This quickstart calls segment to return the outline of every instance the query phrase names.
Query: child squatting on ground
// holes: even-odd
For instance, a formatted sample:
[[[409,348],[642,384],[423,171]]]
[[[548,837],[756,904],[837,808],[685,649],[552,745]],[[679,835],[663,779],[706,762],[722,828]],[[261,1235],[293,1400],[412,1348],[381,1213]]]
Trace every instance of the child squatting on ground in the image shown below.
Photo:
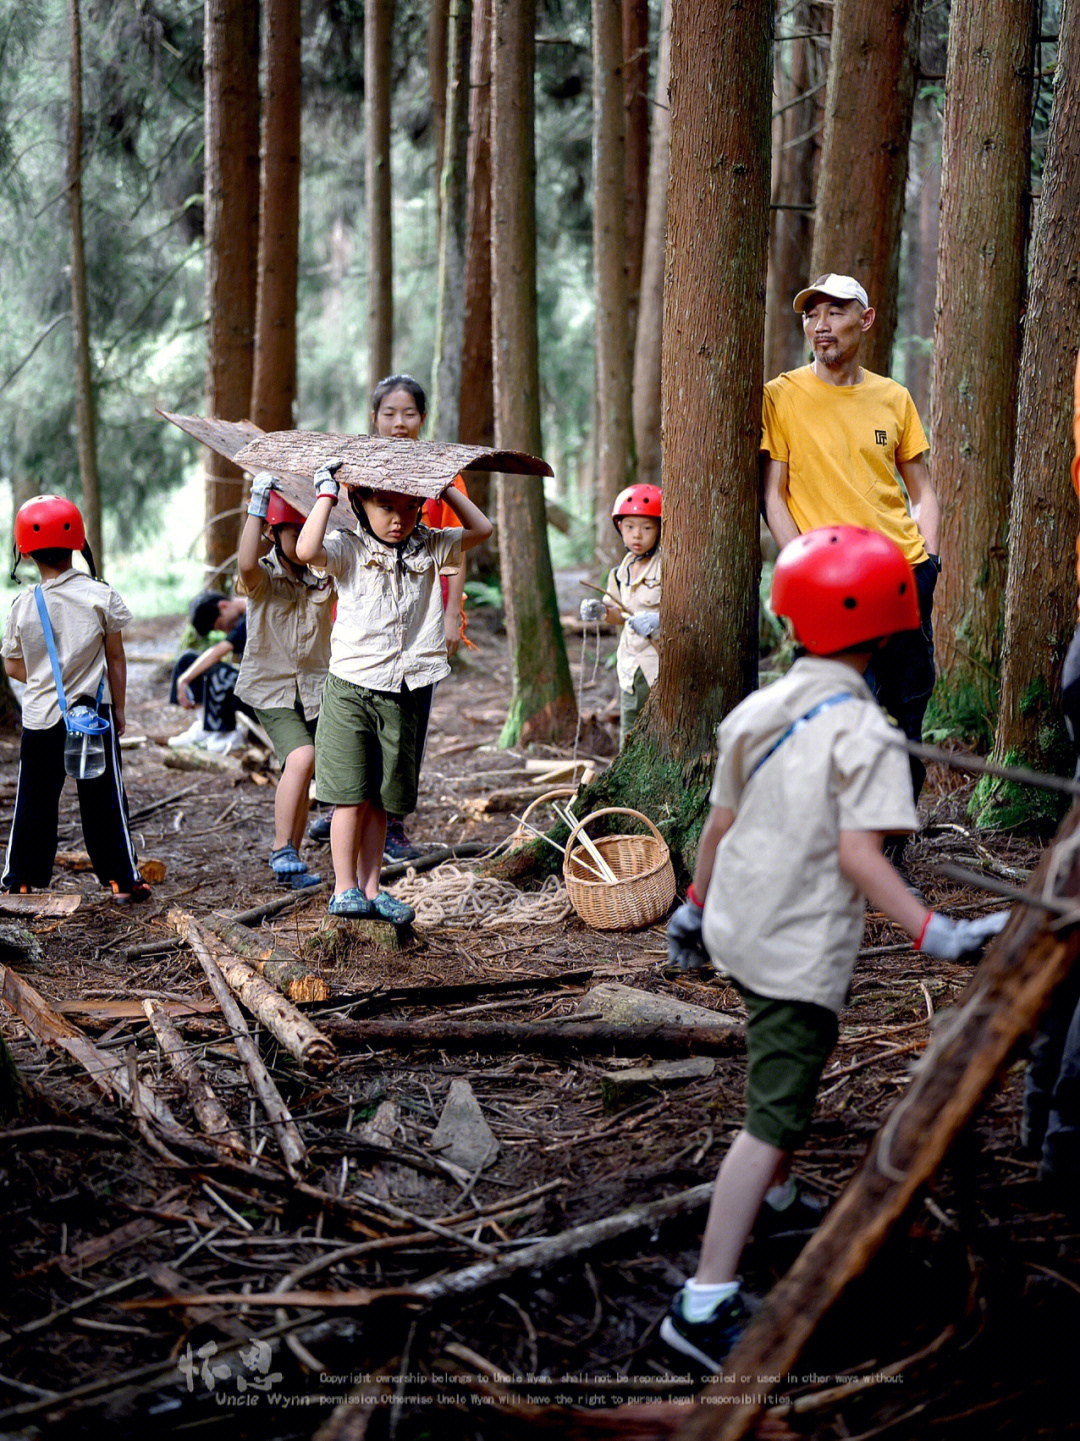
[[[122,777],[118,738],[125,730],[126,666],[122,629],[132,616],[118,593],[96,577],[81,515],[74,503],[55,495],[40,495],[22,504],[15,518],[15,546],[19,557],[28,556],[37,566],[41,584],[13,601],[1,645],[6,675],[25,683],[16,799],[0,887],[19,893],[49,884],[57,850],[59,801],[65,778],[65,746],[69,719],[76,707],[88,707],[102,717],[96,729],[104,748],[104,768],[99,774],[76,779],[85,845],[96,875],[118,902],[143,901],[150,893],[139,872]],[[72,568],[72,551],[82,551],[91,574]]]
[[[610,573],[604,598],[582,600],[579,615],[586,624],[608,623],[615,625],[626,619],[615,655],[620,693],[620,748],[633,727],[658,674],[659,656],[653,638],[659,630],[661,568],[660,545],[661,521],[661,489],[649,483],[628,487],[617,496],[612,509],[612,520],[628,553]]]
[[[235,688],[246,643],[246,599],[238,596],[229,597],[218,591],[207,591],[197,596],[191,606],[191,625],[200,636],[223,633],[223,638],[191,656],[190,663],[174,680],[177,701],[184,709],[193,709],[202,701],[202,715],[191,726],[167,742],[172,747],[203,746],[212,754],[226,754],[241,742],[235,725],[238,708],[250,713],[250,708],[236,698]]]
[[[882,854],[883,835],[917,828],[907,756],[862,676],[883,639],[921,624],[913,570],[893,540],[858,527],[836,526],[806,532],[784,547],[775,565],[772,609],[789,620],[802,650],[787,675],[748,697],[722,721],[710,812],[700,838],[693,885],[667,926],[669,956],[684,970],[716,965],[731,975],[748,1009],[745,1122],[720,1165],[696,1273],[677,1294],[660,1330],[666,1345],[715,1373],[749,1319],[738,1277],[739,1260],[750,1232],[785,1229],[812,1209],[790,1176],[791,1156],[807,1134],[824,1065],[833,1049],[861,938],[867,899],[914,939],[916,951],[944,959],[966,959],[1005,925],[1007,912],[959,922],[929,911]]]
[[[329,665],[334,589],[329,577],[317,577],[296,559],[296,545],[305,517],[273,490],[273,477],[264,471],[253,478],[247,518],[239,542],[238,565],[241,586],[247,597],[247,640],[235,685],[235,696],[250,707],[270,739],[282,770],[275,793],[274,844],[268,861],[276,878],[295,889],[319,883],[299,855],[309,810],[309,789],[315,766],[315,734],[323,687]],[[272,542],[272,552],[260,558],[265,526]]]
[[[336,582],[339,600],[331,637],[331,654],[316,737],[316,793],[320,802],[334,805],[330,839],[335,889],[328,908],[331,914],[354,918],[378,916],[401,925],[413,919],[412,908],[378,888],[388,813],[403,817],[415,809],[419,769],[432,686],[449,673],[438,571],[490,536],[492,524],[469,499],[451,486],[442,495],[462,525],[435,532],[419,524],[422,499],[390,491],[350,488],[349,501],[359,523],[356,533],[340,530],[327,536],[328,521],[340,489],[333,473],[343,462],[331,459],[314,474],[315,502],[296,542],[296,561],[325,570]]]

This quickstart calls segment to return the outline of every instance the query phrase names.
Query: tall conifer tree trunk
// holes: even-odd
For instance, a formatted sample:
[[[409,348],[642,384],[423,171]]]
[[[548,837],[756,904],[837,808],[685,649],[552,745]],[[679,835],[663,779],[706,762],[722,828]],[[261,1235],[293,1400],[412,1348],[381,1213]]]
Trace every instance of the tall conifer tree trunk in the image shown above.
[[[471,20],[470,0],[451,0],[450,16],[444,153],[440,189],[440,216],[435,365],[432,401],[431,433],[435,440],[455,441],[459,440],[459,411],[464,333],[469,97],[469,51]]]
[[[365,175],[368,234],[368,341],[369,392],[393,369],[393,297],[390,144],[390,100],[392,45],[392,7],[388,0],[367,0],[364,9],[365,41]]]
[[[916,0],[838,0],[834,13],[821,170],[818,186],[811,276],[831,272],[854,275],[865,287],[878,316],[862,347],[866,369],[888,375],[896,323],[899,255],[918,55],[920,7]]]
[[[622,26],[626,199],[625,203],[627,292],[631,345],[635,328],[641,280],[649,166],[650,103],[649,86],[649,0],[622,0]]]
[[[449,23],[453,0],[431,0],[428,15],[427,47],[429,84],[431,98],[435,186],[440,227],[442,214],[442,173],[444,164],[446,115],[448,93]]]
[[[299,227],[301,107],[300,80],[300,0],[265,0],[266,90],[263,107],[261,185],[254,376],[251,418],[264,430],[292,429],[297,382],[296,329]]]
[[[632,404],[638,480],[661,485],[661,362],[663,327],[663,296],[666,244],[670,143],[670,114],[669,97],[671,0],[662,0],[656,83],[650,152],[646,216],[634,354]]]
[[[1039,204],[1036,208],[1030,286],[1021,354],[1016,446],[1011,503],[1000,708],[994,746],[994,759],[1046,769],[1068,769],[1072,760],[1060,717],[1060,680],[1063,658],[1074,628],[1076,612],[1076,507],[1069,478],[1073,451],[1070,401],[1080,325],[1080,285],[1077,280],[1076,217],[1080,210],[1080,0],[1065,0],[1062,9],[1053,102]],[[1009,786],[993,783],[980,786],[976,799],[980,824],[1013,824],[1047,804],[1044,794],[1019,799]]]
[[[594,181],[593,240],[596,311],[596,368],[599,405],[599,442],[596,516],[598,557],[609,562],[617,561],[621,548],[609,518],[615,497],[630,481],[631,388],[626,262],[625,100],[622,75],[623,66],[621,0],[593,0],[593,159]]]
[[[719,0],[705,12],[690,0],[673,0],[671,38],[671,167],[663,363],[664,565],[659,677],[622,755],[589,794],[588,803],[635,805],[660,822],[682,866],[691,869],[698,831],[707,806],[717,722],[757,684],[758,467],[769,202],[772,0]]]
[[[535,0],[494,0],[492,39],[492,184],[493,334],[496,445],[541,453],[537,338],[534,117]],[[514,477],[498,482],[498,529],[507,628],[513,672],[513,697],[500,743],[507,746],[532,740],[564,742],[573,735],[577,709],[558,612],[547,536],[543,484],[539,477]]]
[[[77,444],[81,485],[82,510],[87,537],[100,570],[103,565],[100,486],[96,442],[96,406],[94,398],[89,336],[89,306],[84,242],[82,196],[83,140],[82,117],[82,69],[80,0],[69,0],[70,42],[70,101],[67,167],[68,204],[72,263],[71,281],[75,360],[75,385]]]
[[[937,587],[935,637],[939,676],[934,702],[935,715],[969,734],[991,734],[996,710],[1005,589],[1025,274],[1030,117],[1033,79],[1035,0],[1018,0],[999,11],[974,0],[955,0],[950,16],[941,189],[939,262],[934,336],[931,426],[934,483],[941,507],[942,574]]]
[[[209,326],[207,381],[207,413],[219,420],[248,419],[252,393],[258,232],[259,166],[259,12],[248,0],[207,0],[205,37],[206,143],[206,259]],[[242,470],[210,451],[206,461],[206,569],[213,580],[236,552],[239,537]]]

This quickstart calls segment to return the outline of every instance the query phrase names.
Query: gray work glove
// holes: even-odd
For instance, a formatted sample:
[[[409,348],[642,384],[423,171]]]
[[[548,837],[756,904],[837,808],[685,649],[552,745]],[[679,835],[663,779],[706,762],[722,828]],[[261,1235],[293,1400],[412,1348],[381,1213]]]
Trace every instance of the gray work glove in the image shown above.
[[[579,609],[580,618],[583,623],[590,624],[599,624],[605,619],[606,607],[603,599],[582,599]]]
[[[269,497],[274,487],[274,481],[270,473],[264,471],[257,474],[253,479],[248,507],[247,514],[264,520],[267,514]]]
[[[973,961],[977,959],[989,941],[1003,930],[1010,917],[1010,911],[1000,911],[972,920],[956,920],[931,912],[917,947],[921,953],[942,959],[961,961]]]
[[[710,968],[712,963],[704,944],[702,933],[702,909],[688,899],[675,910],[668,923],[666,930],[669,964],[678,966],[680,970],[691,971]]]
[[[644,611],[630,617],[627,622],[628,627],[641,637],[648,639],[655,635],[660,627],[660,617],[657,611]]]
[[[340,491],[340,486],[334,477],[334,473],[345,463],[339,458],[334,458],[326,461],[315,473],[313,480],[316,499],[325,495],[336,501]]]

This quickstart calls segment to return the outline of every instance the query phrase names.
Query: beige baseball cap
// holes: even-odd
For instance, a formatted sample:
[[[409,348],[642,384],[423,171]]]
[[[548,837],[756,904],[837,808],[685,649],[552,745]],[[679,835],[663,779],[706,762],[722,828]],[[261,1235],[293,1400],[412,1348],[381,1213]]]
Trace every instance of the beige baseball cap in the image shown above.
[[[807,301],[811,295],[822,294],[836,300],[858,300],[864,308],[869,308],[869,299],[863,286],[851,276],[829,273],[820,277],[796,295],[793,302],[793,309],[801,314],[804,310]]]

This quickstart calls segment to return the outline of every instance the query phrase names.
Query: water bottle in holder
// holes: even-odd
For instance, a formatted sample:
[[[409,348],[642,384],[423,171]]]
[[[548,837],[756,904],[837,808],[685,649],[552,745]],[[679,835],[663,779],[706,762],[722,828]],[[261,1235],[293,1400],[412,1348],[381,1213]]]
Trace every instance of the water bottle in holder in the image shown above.
[[[65,715],[66,734],[64,753],[65,774],[79,780],[93,779],[105,773],[106,765],[104,735],[109,729],[109,721],[90,706],[80,705],[71,708]]]

